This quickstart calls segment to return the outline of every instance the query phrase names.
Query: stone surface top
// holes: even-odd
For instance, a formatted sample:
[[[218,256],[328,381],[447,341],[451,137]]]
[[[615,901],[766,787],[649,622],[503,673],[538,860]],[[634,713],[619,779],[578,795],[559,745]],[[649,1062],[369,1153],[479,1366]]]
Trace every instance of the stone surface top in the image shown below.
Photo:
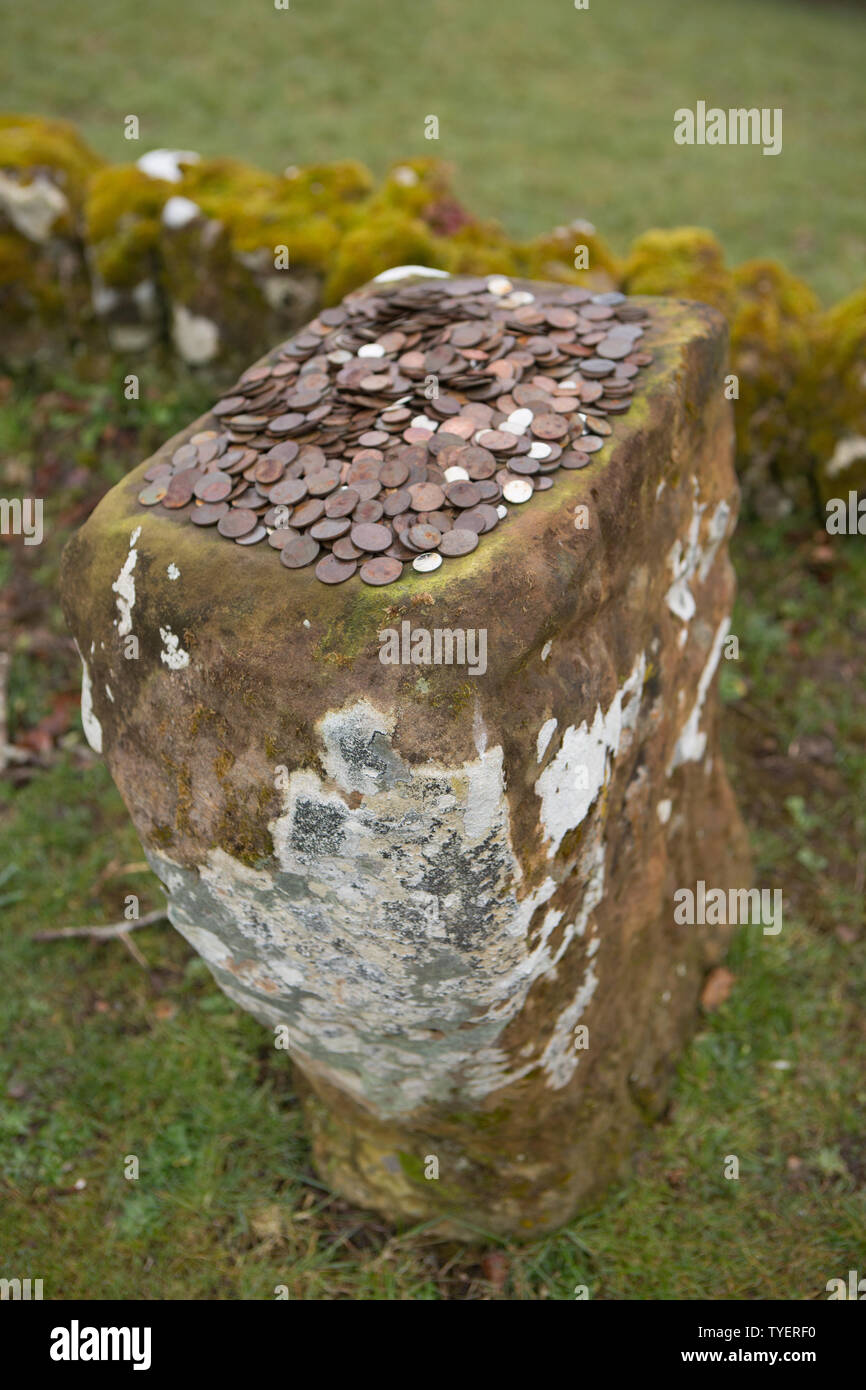
[[[172,513],[245,548],[266,542],[289,570],[315,565],[316,579],[337,585],[356,576],[373,587],[391,583],[412,570],[425,574],[476,549],[481,538],[554,484],[558,473],[586,467],[613,431],[609,418],[628,411],[639,372],[653,360],[640,344],[651,311],[620,293],[594,295],[579,287],[513,282],[501,276],[429,278],[411,266],[408,279],[387,276],[328,310],[242,375],[187,441],[146,468],[139,506]]]

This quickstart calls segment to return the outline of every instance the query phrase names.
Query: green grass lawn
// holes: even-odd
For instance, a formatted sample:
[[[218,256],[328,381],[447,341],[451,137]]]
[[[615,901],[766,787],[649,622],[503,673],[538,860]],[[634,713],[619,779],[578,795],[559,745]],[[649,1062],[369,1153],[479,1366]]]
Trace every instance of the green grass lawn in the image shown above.
[[[428,3],[291,0],[288,10],[276,10],[271,0],[152,0],[88,0],[84,7],[43,0],[37,5],[6,6],[0,55],[0,98],[6,109],[71,118],[103,156],[124,161],[160,144],[231,155],[272,168],[340,157],[360,157],[380,173],[391,160],[433,152],[458,166],[458,188],[470,209],[500,218],[515,235],[533,234],[580,216],[592,220],[619,253],[646,227],[696,223],[716,230],[732,260],[771,255],[806,277],[826,300],[838,298],[862,282],[866,247],[862,210],[866,12],[861,5],[803,0],[657,0],[614,4],[595,0],[582,12],[568,0],[432,0]],[[779,157],[764,157],[759,148],[683,147],[673,144],[673,111],[700,101],[723,107],[782,108],[784,145]],[[140,143],[123,140],[123,118],[132,113],[141,119]],[[424,140],[424,119],[439,118],[440,140]]]
[[[833,540],[803,524],[751,523],[742,526],[734,548],[742,585],[734,622],[742,656],[722,671],[728,769],[752,834],[756,883],[784,888],[785,928],[778,938],[744,929],[727,962],[737,979],[727,1003],[705,1017],[682,1063],[669,1113],[644,1139],[630,1178],[563,1232],[533,1246],[505,1246],[505,1284],[489,1283],[491,1241],[466,1249],[436,1241],[424,1230],[398,1234],[325,1192],[312,1171],[289,1069],[265,1030],[227,1001],[183,940],[166,924],[135,932],[138,960],[119,941],[33,941],[39,928],[116,921],[127,893],[139,896],[142,915],[162,902],[116,790],[82,739],[77,712],[38,766],[18,768],[0,787],[0,1274],[44,1279],[46,1298],[271,1298],[282,1283],[294,1299],[571,1299],[580,1283],[596,1298],[821,1299],[828,1280],[863,1266],[866,1223],[864,877],[866,870],[866,550],[860,537]],[[0,392],[0,459],[5,481],[29,474],[50,497],[45,546],[0,555],[15,627],[9,699],[11,737],[20,743],[35,735],[79,677],[52,591],[62,540],[98,491],[197,411],[201,389],[187,382],[170,390],[153,379],[142,402],[118,406],[114,387],[61,384],[41,396],[23,383]],[[730,1153],[741,1159],[737,1182],[722,1176]],[[138,1180],[123,1176],[129,1155],[140,1160]]]

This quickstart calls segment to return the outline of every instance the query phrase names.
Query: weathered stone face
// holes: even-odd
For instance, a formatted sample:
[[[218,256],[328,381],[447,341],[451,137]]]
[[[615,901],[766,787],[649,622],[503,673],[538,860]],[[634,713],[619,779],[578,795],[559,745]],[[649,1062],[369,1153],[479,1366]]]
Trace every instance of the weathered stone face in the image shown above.
[[[734,593],[726,546],[737,513],[730,414],[723,390],[725,338],[721,317],[703,305],[652,300],[651,365],[633,406],[588,468],[560,476],[469,556],[382,589],[318,584],[310,571],[287,571],[266,546],[244,548],[136,506],[145,464],[106,497],[66,550],[62,596],[85,666],[82,708],[88,738],[106,757],[169,900],[169,914],[232,998],[271,1026],[286,1025],[323,1176],[351,1199],[393,1215],[530,1235],[558,1224],[614,1176],[640,1124],[660,1112],[670,1069],[693,1024],[703,971],[724,949],[724,929],[675,925],[673,891],[703,878],[722,889],[747,882],[744,837],[717,750],[715,683]],[[382,664],[380,633],[415,629],[485,632],[485,664]],[[208,422],[208,416],[165,446],[166,456]],[[438,1158],[439,1180],[424,1177],[429,1158]],[[577,1027],[588,1028],[588,1047],[575,1047]]]

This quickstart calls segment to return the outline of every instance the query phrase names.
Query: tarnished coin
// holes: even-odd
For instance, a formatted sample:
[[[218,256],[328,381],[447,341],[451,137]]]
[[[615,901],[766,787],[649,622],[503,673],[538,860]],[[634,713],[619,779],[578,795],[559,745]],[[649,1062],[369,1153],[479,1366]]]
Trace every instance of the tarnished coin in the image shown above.
[[[330,495],[325,502],[325,512],[328,517],[335,518],[345,517],[351,515],[360,502],[359,493],[353,488],[345,488]]]
[[[560,465],[567,470],[574,470],[586,467],[590,460],[590,455],[582,451],[566,451],[562,456],[560,460]]]
[[[167,486],[165,482],[157,481],[152,481],[138,494],[138,501],[143,505],[148,506],[152,506],[157,504],[165,498],[167,490]]]
[[[332,554],[341,560],[356,560],[363,557],[365,553],[353,544],[349,536],[344,536],[334,542],[332,549]]]
[[[205,503],[193,507],[190,513],[190,519],[192,523],[201,526],[215,525],[224,516],[229,512],[228,502],[218,502],[216,503]]]
[[[339,486],[340,479],[339,474],[328,470],[323,470],[306,476],[307,489],[311,497],[323,497],[332,492]]]
[[[249,532],[242,536],[235,537],[235,542],[240,545],[254,545],[267,537],[267,531],[263,524],[258,524]]]
[[[217,471],[211,471],[200,477],[193,487],[194,496],[204,502],[215,503],[222,501],[228,497],[233,487],[233,479],[227,474]]]
[[[375,523],[361,523],[353,526],[351,532],[351,541],[360,549],[366,552],[377,553],[385,550],[392,541],[392,533],[390,527]]]
[[[396,458],[383,463],[379,473],[379,480],[384,487],[391,488],[399,488],[409,477],[409,465],[402,459]]]
[[[217,527],[219,533],[227,538],[234,539],[249,533],[258,525],[258,518],[255,512],[241,508],[231,508],[218,520]]]
[[[357,561],[353,559],[343,561],[331,554],[321,559],[317,564],[315,570],[316,577],[321,581],[328,584],[339,584],[352,577],[357,569]]]
[[[291,520],[293,526],[300,529],[305,528],[320,520],[325,514],[325,504],[320,498],[312,498],[298,505],[293,511]]]
[[[460,529],[469,529],[479,534],[491,530],[498,524],[499,518],[495,508],[487,504],[481,504],[476,508],[462,513],[460,519]]]
[[[403,566],[402,562],[396,558],[382,556],[375,559],[367,560],[360,568],[359,573],[362,580],[369,585],[380,586],[389,584],[401,577]]]
[[[282,549],[287,542],[299,538],[301,533],[290,527],[282,527],[272,531],[268,538],[269,545],[276,549]]]
[[[478,546],[478,536],[475,531],[467,528],[459,527],[446,532],[441,538],[438,549],[441,554],[447,556],[461,556],[472,552]]]
[[[441,539],[441,532],[434,527],[424,524],[420,524],[408,529],[403,539],[407,543],[420,550],[429,551],[436,549]]]
[[[295,540],[287,541],[280,551],[281,562],[289,568],[302,568],[310,564],[320,554],[320,544],[308,535],[304,535]]]
[[[315,540],[323,542],[331,542],[348,533],[352,524],[349,518],[329,518],[325,517],[311,526],[309,533]]]
[[[481,493],[477,485],[472,482],[456,482],[448,484],[445,490],[448,501],[454,506],[461,509],[476,507],[482,499]]]
[[[418,483],[409,487],[412,508],[418,512],[425,512],[439,509],[445,501],[445,495],[441,487],[432,483]]]
[[[307,485],[303,479],[288,478],[278,482],[268,493],[268,498],[272,505],[284,505],[293,506],[303,500],[307,494]]]

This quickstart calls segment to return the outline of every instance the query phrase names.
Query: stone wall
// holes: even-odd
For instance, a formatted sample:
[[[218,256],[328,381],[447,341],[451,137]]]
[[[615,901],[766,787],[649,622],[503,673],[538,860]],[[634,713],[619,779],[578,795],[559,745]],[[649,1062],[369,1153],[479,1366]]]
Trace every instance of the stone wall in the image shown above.
[[[620,261],[588,222],[576,221],[528,241],[513,241],[500,226],[473,217],[454,197],[447,167],[430,158],[395,165],[379,185],[357,161],[340,161],[271,173],[228,159],[203,159],[192,151],[150,151],[131,164],[110,166],[89,149],[70,125],[24,116],[0,116],[0,361],[7,370],[66,361],[75,352],[107,351],[132,361],[154,352],[220,376],[233,370],[390,265],[418,263],[466,274],[497,273],[701,300],[723,311],[729,322],[739,469],[746,500],[767,515],[814,507],[829,497],[866,487],[866,286],[825,311],[808,286],[771,261],[751,261],[731,270],[713,234],[695,227],[648,231]]]

